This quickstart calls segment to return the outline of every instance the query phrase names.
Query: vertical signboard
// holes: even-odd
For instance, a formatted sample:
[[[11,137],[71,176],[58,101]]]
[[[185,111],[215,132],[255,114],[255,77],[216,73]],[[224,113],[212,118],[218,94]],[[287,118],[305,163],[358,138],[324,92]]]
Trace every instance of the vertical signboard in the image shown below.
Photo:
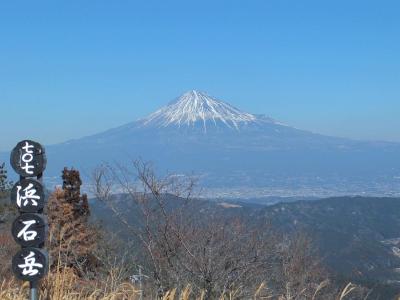
[[[43,248],[44,246],[47,228],[47,223],[43,215],[43,211],[45,203],[45,198],[44,189],[42,183],[42,178],[46,165],[46,159],[44,147],[36,142],[29,140],[25,140],[18,143],[11,153],[10,162],[13,169],[20,176],[20,180],[13,186],[11,193],[11,200],[18,210],[20,214],[13,223],[12,228],[12,235],[16,242],[21,246],[21,250],[12,258],[12,268],[15,275],[18,279],[30,282],[31,289],[30,294],[30,299],[34,300],[38,299],[38,292],[37,288],[39,280],[45,276],[48,269],[48,254]]]

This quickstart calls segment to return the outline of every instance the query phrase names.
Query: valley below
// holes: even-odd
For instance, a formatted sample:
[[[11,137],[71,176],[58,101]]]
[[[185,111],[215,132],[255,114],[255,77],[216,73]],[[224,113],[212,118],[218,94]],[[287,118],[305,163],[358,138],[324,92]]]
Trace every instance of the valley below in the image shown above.
[[[307,233],[318,250],[318,255],[333,275],[334,280],[338,282],[349,282],[358,283],[371,288],[376,297],[390,297],[380,299],[390,299],[400,292],[400,198],[364,197],[336,197],[316,200],[294,200],[290,202],[283,202],[267,206],[253,203],[243,200],[232,201],[219,199],[207,200],[195,200],[192,210],[200,215],[219,214],[223,216],[239,216],[249,222],[257,224],[262,228],[265,223],[271,224],[274,229],[284,234],[295,234],[301,232]],[[109,218],[110,210],[103,204],[93,199],[92,204],[94,221],[99,222],[109,230],[116,232],[124,239],[129,237],[124,224],[116,222],[114,218]],[[138,220],[133,217],[137,214],[134,206],[130,205],[129,196],[119,195],[116,203],[125,216],[135,224]],[[167,197],[168,205],[175,206],[178,199]]]

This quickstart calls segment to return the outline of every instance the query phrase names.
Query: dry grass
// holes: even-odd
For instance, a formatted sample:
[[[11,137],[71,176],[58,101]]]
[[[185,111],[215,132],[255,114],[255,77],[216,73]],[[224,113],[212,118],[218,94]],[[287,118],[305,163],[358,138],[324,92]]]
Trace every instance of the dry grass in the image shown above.
[[[69,269],[64,271],[49,274],[41,284],[40,295],[40,299],[45,300],[80,300],[84,299],[93,300],[134,300],[139,299],[140,291],[134,286],[128,283],[122,283],[112,291],[108,285],[100,286],[99,283],[94,284],[89,282],[82,282]],[[29,288],[29,283],[20,283],[13,280],[3,282],[0,287],[0,299],[5,300],[24,300],[28,298]],[[162,300],[190,300],[188,299],[205,300],[204,291],[197,296],[193,294],[190,284],[184,290],[179,293],[176,288],[165,294]],[[262,284],[255,292],[253,299],[288,299],[282,296],[262,296],[262,292],[266,290],[266,285]],[[343,290],[336,299],[345,300],[356,287],[350,283]],[[219,300],[229,299],[230,300],[237,299],[234,292],[230,294],[220,295]],[[313,299],[319,299],[315,294]]]
[[[64,271],[50,274],[42,281],[40,292],[40,299],[45,300],[80,300],[84,299],[93,300],[134,300],[139,299],[140,291],[134,286],[128,283],[122,283],[113,290],[108,286],[100,286],[98,283],[90,285],[90,282],[81,282],[71,271],[65,270]],[[13,280],[9,281],[3,281],[0,287],[0,300],[24,300],[28,298],[29,288],[29,283],[20,283]],[[191,286],[189,284],[183,291],[179,292],[175,289],[167,292],[161,300],[187,300],[191,299],[204,300],[204,291],[198,295],[193,295]],[[288,299],[282,296],[262,296],[262,292],[266,290],[266,285],[262,284],[255,292],[253,300],[270,299]],[[350,282],[335,299],[342,300],[348,299],[348,297],[355,288]],[[230,294],[221,295],[218,300],[230,300],[237,299],[234,292]],[[320,299],[315,294],[312,299]]]
[[[49,274],[42,282],[40,290],[40,299],[63,300],[79,300],[83,299],[94,300],[100,300],[139,299],[139,291],[132,285],[128,283],[121,284],[112,290],[109,286],[101,286],[101,283],[95,282],[82,281],[74,275],[72,271],[68,270]],[[29,284],[17,282],[14,280],[9,281],[3,281],[0,287],[0,299],[5,300],[24,300],[28,298],[29,288]]]

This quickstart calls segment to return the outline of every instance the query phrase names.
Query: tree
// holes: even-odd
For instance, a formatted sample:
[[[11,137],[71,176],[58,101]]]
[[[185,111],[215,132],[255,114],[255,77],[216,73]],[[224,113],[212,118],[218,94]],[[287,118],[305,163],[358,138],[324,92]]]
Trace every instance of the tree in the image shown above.
[[[0,198],[3,198],[7,196],[12,186],[12,181],[11,183],[8,179],[7,171],[5,165],[5,163],[1,163],[3,164],[0,164]]]
[[[54,260],[51,265],[52,269],[58,266],[72,268],[78,276],[85,277],[91,277],[94,273],[97,262],[92,252],[96,243],[96,229],[88,224],[88,218],[90,213],[87,196],[86,194],[81,195],[80,188],[82,184],[80,177],[79,171],[65,168],[62,173],[63,184],[62,189],[56,189],[50,197],[48,204],[49,234],[50,232],[49,247],[51,256]]]
[[[268,295],[278,295],[298,293],[298,298],[287,297],[283,299],[302,299],[316,291],[326,277],[316,257],[314,262],[308,252],[311,244],[300,236],[287,241],[281,234],[276,233],[265,220],[248,218],[239,214],[233,215],[215,206],[209,207],[209,202],[194,199],[194,181],[189,178],[173,176],[157,177],[150,164],[138,161],[133,164],[133,172],[123,166],[103,166],[94,173],[95,191],[97,198],[104,201],[132,234],[131,240],[135,240],[143,253],[141,264],[145,267],[145,273],[151,276],[151,281],[160,296],[167,290],[175,288],[183,289],[188,283],[197,294],[203,292],[204,299],[217,299],[223,294],[234,294],[236,298],[248,299],[254,295],[254,291],[265,282],[269,288]],[[120,195],[113,194],[116,189]]]

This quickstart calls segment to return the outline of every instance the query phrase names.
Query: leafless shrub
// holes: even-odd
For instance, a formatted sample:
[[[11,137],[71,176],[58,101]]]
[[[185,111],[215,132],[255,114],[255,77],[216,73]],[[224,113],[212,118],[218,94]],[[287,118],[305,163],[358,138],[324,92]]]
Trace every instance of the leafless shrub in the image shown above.
[[[310,240],[304,235],[298,235],[289,239],[275,233],[266,222],[251,222],[248,218],[222,213],[215,208],[209,209],[202,201],[193,199],[195,182],[189,178],[173,176],[157,177],[150,164],[136,161],[131,168],[119,165],[98,167],[93,175],[95,196],[106,204],[126,227],[143,252],[141,264],[145,265],[145,270],[151,277],[151,282],[159,297],[167,291],[176,288],[182,291],[189,283],[194,292],[203,291],[204,299],[216,299],[222,294],[235,294],[236,298],[248,298],[264,283],[268,290],[259,290],[259,294],[284,295],[285,299],[318,299],[317,295],[328,295],[329,282],[326,273],[313,252]],[[132,209],[128,212],[121,206],[115,191],[125,195],[124,201],[129,201]]]

